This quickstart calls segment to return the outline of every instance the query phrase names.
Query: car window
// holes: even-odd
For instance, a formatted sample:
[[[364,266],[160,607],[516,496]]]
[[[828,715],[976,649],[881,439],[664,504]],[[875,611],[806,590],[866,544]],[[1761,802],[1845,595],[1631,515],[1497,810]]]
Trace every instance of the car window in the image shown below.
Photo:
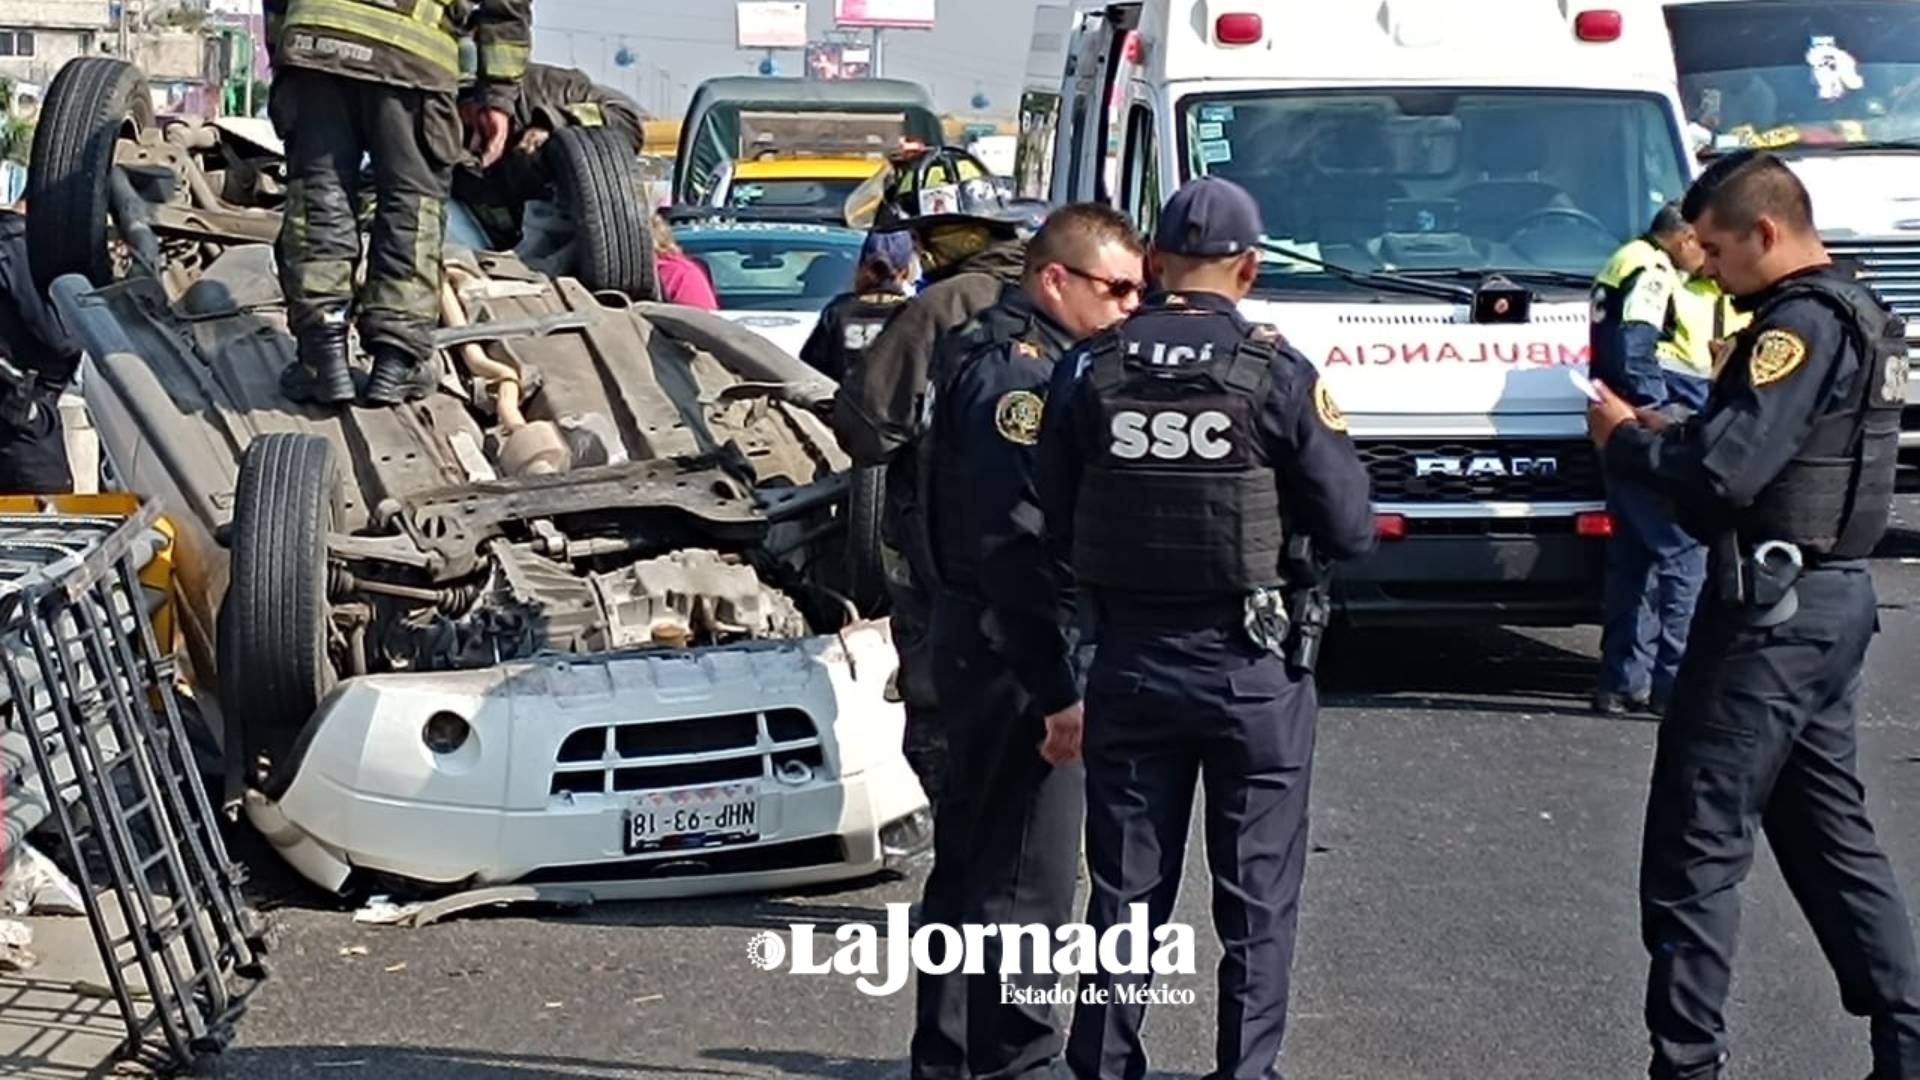
[[[857,179],[781,179],[777,180],[736,180],[731,188],[728,197],[729,206],[736,209],[816,209],[838,211],[843,208],[847,198],[864,182]]]
[[[1389,267],[1402,272],[1537,268],[1591,276],[1623,242],[1642,232],[1661,205],[1685,192],[1684,146],[1667,110],[1653,96],[1602,91],[1465,90],[1408,88],[1392,90],[1278,91],[1188,97],[1180,112],[1184,174],[1226,176],[1249,190],[1260,204],[1268,237],[1310,257],[1362,270]],[[1306,262],[1274,256],[1271,273],[1305,286],[1312,279],[1337,280]]]
[[[772,310],[816,312],[852,286],[859,248],[856,243],[832,243],[764,237],[716,237],[681,238],[682,249],[706,267],[722,311]]]

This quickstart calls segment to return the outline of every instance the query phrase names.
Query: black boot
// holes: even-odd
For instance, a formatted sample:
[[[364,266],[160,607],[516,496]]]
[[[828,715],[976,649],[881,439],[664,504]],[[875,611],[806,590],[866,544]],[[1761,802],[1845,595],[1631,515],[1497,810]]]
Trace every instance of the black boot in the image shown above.
[[[298,362],[282,371],[281,388],[288,398],[296,402],[318,404],[341,404],[354,400],[355,389],[348,357],[348,326],[345,311],[328,312],[319,325],[308,327],[299,333],[297,339]]]
[[[433,392],[437,382],[430,364],[417,362],[410,357],[391,349],[383,348],[376,351],[372,372],[361,400],[367,407],[387,407],[421,399]]]

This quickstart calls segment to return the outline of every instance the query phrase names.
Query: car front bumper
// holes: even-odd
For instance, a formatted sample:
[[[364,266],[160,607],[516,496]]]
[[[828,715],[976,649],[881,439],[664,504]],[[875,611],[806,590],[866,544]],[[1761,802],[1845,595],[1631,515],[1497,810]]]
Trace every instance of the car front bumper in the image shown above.
[[[901,752],[904,713],[887,691],[897,663],[886,623],[866,623],[833,636],[745,645],[585,657],[553,656],[472,671],[364,676],[344,682],[315,712],[275,792],[249,791],[246,805],[251,821],[295,868],[324,889],[342,890],[356,871],[396,877],[431,891],[522,882],[567,884],[604,899],[687,896],[781,888],[862,877],[923,853],[931,838],[929,802]],[[722,782],[756,791],[758,838],[630,855],[626,848],[627,813],[648,792],[709,790]],[[467,735],[455,748],[430,749],[424,735],[429,720],[449,714],[465,723]]]

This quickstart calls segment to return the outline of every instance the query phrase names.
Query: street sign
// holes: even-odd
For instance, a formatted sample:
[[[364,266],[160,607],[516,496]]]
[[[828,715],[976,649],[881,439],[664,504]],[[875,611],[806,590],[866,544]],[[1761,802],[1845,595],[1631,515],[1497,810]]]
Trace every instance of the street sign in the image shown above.
[[[932,30],[936,21],[936,0],[836,0],[836,24],[840,26]]]

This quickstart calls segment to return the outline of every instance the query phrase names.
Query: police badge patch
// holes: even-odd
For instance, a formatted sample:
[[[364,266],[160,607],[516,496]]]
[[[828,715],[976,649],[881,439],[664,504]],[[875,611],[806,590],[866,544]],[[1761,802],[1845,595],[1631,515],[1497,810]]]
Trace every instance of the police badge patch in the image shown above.
[[[1043,415],[1044,401],[1032,391],[1020,390],[1007,392],[999,398],[995,410],[995,425],[1002,437],[1017,445],[1032,446],[1037,444]]]
[[[1752,385],[1756,388],[1768,385],[1786,378],[1802,365],[1806,356],[1806,346],[1800,337],[1790,331],[1771,328],[1760,335],[1754,345],[1749,364]]]
[[[1316,381],[1314,393],[1316,412],[1324,425],[1334,431],[1344,433],[1348,431],[1348,425],[1343,413],[1333,399],[1327,383],[1323,380]]]

